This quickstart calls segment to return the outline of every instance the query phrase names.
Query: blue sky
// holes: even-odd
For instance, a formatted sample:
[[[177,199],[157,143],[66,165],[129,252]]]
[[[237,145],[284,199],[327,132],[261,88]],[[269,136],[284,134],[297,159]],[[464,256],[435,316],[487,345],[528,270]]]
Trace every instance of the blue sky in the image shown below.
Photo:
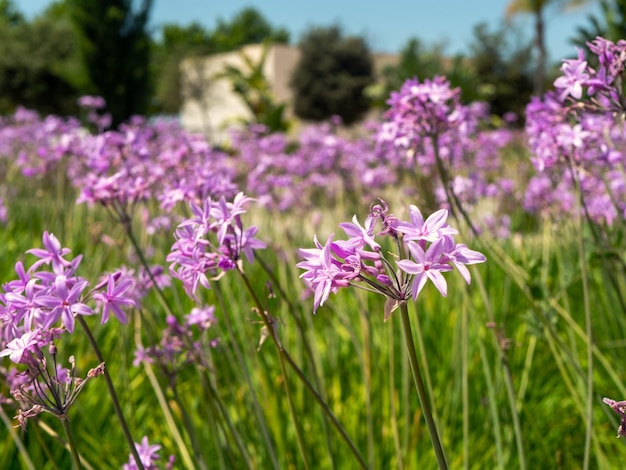
[[[428,44],[446,40],[448,53],[465,52],[467,44],[471,42],[473,26],[480,22],[487,22],[493,29],[501,23],[508,0],[325,0],[306,1],[282,0],[154,0],[151,23],[152,27],[168,22],[183,24],[198,21],[209,28],[215,27],[218,17],[227,20],[247,5],[258,9],[273,25],[285,27],[292,34],[292,42],[296,42],[303,31],[312,26],[326,26],[332,24],[340,24],[346,33],[366,36],[372,51],[397,53],[411,36],[416,36]],[[574,33],[577,25],[587,25],[587,13],[600,11],[595,0],[588,7],[567,13],[548,10],[547,21],[547,41],[551,61],[557,61],[566,56],[575,54],[575,50],[568,40]],[[30,17],[39,13],[49,4],[50,0],[16,0],[17,7]],[[524,37],[531,38],[533,24],[530,17],[520,17],[512,23],[520,27]],[[135,5],[139,5],[139,0],[134,0]]]

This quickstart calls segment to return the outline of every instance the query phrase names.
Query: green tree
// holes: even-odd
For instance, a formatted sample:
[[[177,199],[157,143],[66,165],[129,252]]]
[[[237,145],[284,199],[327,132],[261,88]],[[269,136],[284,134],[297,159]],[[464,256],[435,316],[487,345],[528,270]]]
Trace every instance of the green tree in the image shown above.
[[[589,2],[591,0],[510,0],[506,9],[506,16],[509,18],[521,14],[531,14],[534,18],[534,42],[538,57],[535,71],[534,82],[534,94],[538,96],[542,94],[544,87],[546,73],[547,51],[545,41],[545,20],[546,10],[551,7],[555,8],[560,12],[568,11]]]
[[[400,58],[398,64],[394,66],[389,66],[384,69],[382,73],[387,95],[392,91],[399,89],[406,80],[415,77],[421,80],[445,73],[444,68],[444,44],[436,44],[430,47],[425,46],[422,41],[415,37],[411,37],[400,51]]]
[[[77,68],[77,47],[71,24],[66,18],[55,16],[51,8],[28,23],[10,1],[3,0],[0,4],[0,113],[11,113],[17,105],[21,105],[46,113],[71,114],[77,112],[76,101],[78,94],[76,86],[80,74],[74,74]]]
[[[578,27],[576,36],[570,41],[575,45],[582,48],[587,48],[586,43],[600,36],[615,42],[626,37],[626,0],[601,0],[600,4],[601,12],[601,17],[592,14],[588,15],[588,19],[589,25]],[[594,60],[595,55],[587,54],[588,59]]]
[[[154,95],[151,105],[151,112],[173,114],[178,113],[182,105],[180,63],[183,59],[196,56],[207,55],[214,51],[210,32],[199,23],[195,22],[185,26],[174,24],[166,24],[162,27],[160,39],[153,43],[152,62],[151,73],[154,78]]]
[[[132,0],[108,0],[104,1],[82,0],[69,0],[73,19],[79,35],[79,45],[86,73],[89,80],[89,87],[83,92],[102,96],[107,101],[107,108],[113,119],[113,126],[117,126],[134,114],[143,114],[147,111],[151,92],[149,68],[150,62],[150,39],[146,29],[153,0],[143,0],[138,12],[133,11]]]
[[[19,11],[11,0],[0,0],[0,23],[4,23],[12,26],[16,26],[24,23],[25,21],[23,14]]]
[[[337,26],[326,28],[314,28],[304,35],[300,43],[301,57],[294,70],[291,80],[291,86],[294,91],[294,110],[296,115],[303,119],[318,121],[324,120],[334,115],[340,116],[345,124],[351,124],[359,120],[369,108],[369,100],[363,90],[374,81],[372,58],[366,42],[360,37],[343,37],[341,29]]]
[[[415,37],[411,37],[400,51],[400,57],[397,65],[386,67],[382,73],[383,87],[374,86],[380,91],[375,97],[375,105],[384,107],[391,92],[399,89],[406,80],[416,77],[421,81],[425,79],[431,79],[437,75],[445,75],[453,86],[462,88],[462,98],[466,103],[480,98],[476,91],[476,78],[466,58],[461,54],[451,57],[445,55],[445,43],[438,43],[428,46]]]
[[[243,9],[233,17],[230,21],[218,20],[217,26],[211,35],[211,41],[214,47],[214,52],[225,52],[234,50],[246,44],[257,44],[267,41],[277,43],[289,43],[289,32],[282,27],[276,28],[271,25],[257,9],[250,7]]]
[[[489,103],[492,114],[502,116],[508,112],[514,112],[522,117],[525,109],[534,89],[532,62],[532,45],[521,42],[510,43],[512,37],[517,39],[521,36],[508,27],[502,27],[495,31],[490,31],[486,23],[480,23],[474,29],[474,38],[470,46],[470,52],[467,61],[471,66],[475,79],[476,98]]]
[[[152,112],[178,113],[182,104],[181,82],[182,78],[179,65],[183,59],[208,55],[215,53],[232,51],[244,45],[260,43],[266,41],[277,43],[289,43],[289,33],[283,28],[272,26],[259,11],[253,8],[245,8],[228,21],[220,19],[213,30],[207,29],[198,23],[192,23],[186,27],[174,24],[165,24],[162,28],[160,38],[153,42],[153,61],[152,74],[155,86],[155,94]]]

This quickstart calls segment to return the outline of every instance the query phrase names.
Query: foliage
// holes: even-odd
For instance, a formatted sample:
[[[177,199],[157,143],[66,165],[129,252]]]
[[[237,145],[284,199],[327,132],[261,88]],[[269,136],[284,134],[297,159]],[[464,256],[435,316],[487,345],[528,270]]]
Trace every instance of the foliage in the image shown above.
[[[606,38],[615,42],[626,37],[626,0],[600,0],[601,16],[599,17],[593,14],[588,15],[588,26],[578,26],[576,36],[571,39],[572,44],[587,50],[587,55],[595,66],[598,62],[594,60],[595,56],[589,53],[587,43],[592,41],[599,36]]]
[[[223,78],[231,81],[233,90],[244,102],[254,117],[252,123],[265,125],[268,131],[273,132],[287,131],[288,125],[284,115],[286,104],[282,103],[277,103],[265,74],[264,69],[270,43],[266,42],[263,47],[262,55],[257,63],[242,51],[238,54],[245,65],[241,68],[230,65],[225,65],[225,71],[214,78]]]
[[[143,114],[147,111],[151,92],[149,68],[150,54],[150,40],[146,29],[153,0],[143,0],[138,12],[133,12],[131,0],[113,0],[105,2],[95,2],[88,0],[69,0],[72,17],[79,35],[79,45],[85,70],[89,80],[89,88],[82,93],[101,96],[106,100],[108,110],[111,114],[113,126],[117,126],[135,114]]]
[[[244,45],[264,42],[285,43],[289,42],[289,34],[286,29],[272,26],[257,9],[249,7],[240,11],[229,21],[220,19],[214,29],[208,29],[196,22],[183,26],[169,23],[162,26],[159,38],[153,41],[152,48],[153,53],[152,72],[154,78],[155,92],[151,111],[172,114],[179,113],[182,103],[181,77],[180,62],[186,58],[204,56],[215,53],[232,51]]]
[[[18,105],[27,106],[48,113],[70,114],[76,112],[77,84],[79,75],[73,74],[76,70],[76,56],[77,46],[71,25],[67,20],[46,13],[28,23],[10,1],[4,0],[0,5],[0,113],[12,112]]]
[[[545,90],[547,51],[545,40],[545,15],[548,8],[556,8],[560,13],[580,6],[590,2],[590,0],[510,0],[506,9],[506,14],[507,18],[521,14],[531,14],[534,18],[535,24],[534,43],[537,53],[534,80],[534,93],[537,97]]]
[[[438,43],[431,45],[426,45],[419,39],[414,37],[409,39],[400,52],[398,65],[385,67],[382,72],[382,79],[383,85],[374,98],[376,106],[386,106],[386,102],[391,92],[400,88],[406,80],[416,77],[421,80],[433,78],[437,75],[446,75],[453,86],[461,88],[463,101],[468,103],[482,98],[477,91],[476,77],[470,65],[468,58],[460,54],[453,57],[446,56],[445,43]]]
[[[337,25],[329,28],[313,28],[302,37],[299,45],[301,53],[300,59],[294,70],[290,83],[294,93],[294,110],[296,115],[305,120],[322,121],[334,115],[340,116],[345,124],[351,124],[359,120],[369,107],[369,101],[364,92],[365,88],[373,82],[373,65],[368,46],[361,37],[344,37],[341,30]]]
[[[215,29],[211,34],[211,40],[215,52],[228,52],[247,44],[257,44],[266,41],[277,43],[288,43],[290,37],[289,33],[285,28],[279,27],[273,27],[263,16],[259,11],[252,7],[248,7],[243,9],[238,13],[228,22],[222,19],[219,20]]]
[[[495,31],[490,31],[487,25],[483,23],[474,27],[474,41],[469,45],[470,53],[467,59],[471,65],[476,81],[475,86],[478,93],[478,99],[489,103],[492,114],[502,116],[508,112],[513,112],[523,117],[524,109],[533,91],[533,81],[531,45],[518,42],[512,43],[512,38],[519,38],[518,34],[513,30],[504,26]]]

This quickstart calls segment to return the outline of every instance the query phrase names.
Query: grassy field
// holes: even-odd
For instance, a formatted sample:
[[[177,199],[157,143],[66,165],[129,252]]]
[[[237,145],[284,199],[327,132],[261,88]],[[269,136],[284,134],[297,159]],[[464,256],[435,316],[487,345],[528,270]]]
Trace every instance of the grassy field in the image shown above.
[[[488,261],[472,268],[473,282],[467,287],[456,273],[449,276],[449,295],[443,299],[430,284],[409,309],[423,374],[450,468],[583,468],[587,420],[590,424],[591,468],[619,468],[626,455],[622,440],[614,439],[619,419],[601,399],[626,397],[624,356],[626,319],[598,249],[588,242],[586,256],[593,343],[587,335],[578,242],[580,232],[575,223],[526,222],[506,241],[460,236],[467,245],[486,254]],[[160,444],[163,463],[174,454],[174,468],[359,468],[358,461],[292,369],[282,369],[275,347],[269,340],[259,347],[262,324],[238,273],[231,272],[199,294],[204,304],[216,306],[217,321],[201,341],[219,340],[206,348],[209,368],[189,364],[167,375],[155,365],[132,365],[136,345],[158,341],[167,313],[157,293],[150,292],[125,326],[114,320],[102,326],[96,317],[87,318],[102,351],[136,443],[146,434],[152,444]],[[330,205],[320,199],[316,204],[322,216],[321,226],[308,215],[250,207],[246,220],[259,226],[258,237],[269,245],[258,253],[262,262],[243,265],[254,290],[277,320],[280,340],[350,436],[365,462],[372,468],[435,468],[436,462],[412,381],[398,313],[383,322],[384,298],[354,290],[340,291],[312,316],[312,298],[301,299],[304,286],[299,278],[297,248],[311,247],[314,232],[322,240],[357,211],[362,221],[368,210],[347,203]],[[43,179],[25,178],[9,165],[3,178],[9,219],[0,230],[1,282],[14,279],[13,265],[17,260],[33,263],[26,250],[41,245],[41,233],[52,232],[75,255],[82,254],[81,274],[94,284],[100,275],[124,265],[140,268],[123,228],[100,209],[75,204],[76,195],[60,170]],[[130,454],[101,377],[88,384],[69,414],[84,468],[120,468]],[[2,407],[4,425],[0,433],[0,468],[30,468],[17,444],[23,445],[32,469],[71,468],[61,422],[48,414],[29,421],[27,429],[14,428],[15,403]],[[98,363],[81,330],[58,341],[59,360],[74,355],[81,375]],[[138,216],[132,227],[143,248],[153,252],[151,262],[163,264],[173,242],[172,230],[148,236]],[[175,279],[163,291],[175,315],[188,314],[195,305]],[[392,212],[405,214],[411,202],[399,194]],[[587,370],[593,364],[593,389],[590,397]],[[617,279],[617,290],[624,293],[624,277]],[[586,412],[588,399],[593,401],[592,417]],[[287,385],[295,413],[290,413]],[[276,297],[267,297],[269,282]],[[457,220],[449,224],[464,229]]]

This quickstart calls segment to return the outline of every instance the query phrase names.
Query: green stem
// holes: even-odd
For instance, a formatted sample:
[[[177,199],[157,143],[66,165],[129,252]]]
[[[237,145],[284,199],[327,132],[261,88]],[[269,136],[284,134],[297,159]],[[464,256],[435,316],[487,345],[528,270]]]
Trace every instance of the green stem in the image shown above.
[[[245,461],[249,469],[255,468],[255,466],[249,455],[243,442],[231,420],[225,405],[219,397],[216,390],[212,386],[205,373],[200,374],[203,389],[208,392],[210,401],[217,405],[219,411],[223,418],[224,422],[230,433],[242,457]]]
[[[462,421],[463,433],[463,466],[464,470],[469,470],[469,451],[470,447],[469,440],[469,384],[468,361],[469,357],[468,336],[468,311],[466,303],[468,296],[465,296],[461,314],[461,340],[462,382],[462,401],[463,417]]]
[[[82,470],[82,466],[76,444],[74,440],[69,418],[70,417],[66,415],[64,415],[59,417],[63,427],[71,453],[75,468],[78,470]]]
[[[593,380],[593,346],[591,314],[589,300],[588,276],[586,262],[586,256],[584,243],[583,222],[583,215],[579,209],[577,219],[578,245],[580,262],[582,286],[583,302],[585,316],[586,334],[588,339],[587,352],[587,394],[586,425],[583,470],[588,470],[590,461],[591,444],[593,420],[594,391]],[[578,194],[580,209],[584,208],[584,200],[577,171],[570,159],[570,168]]]
[[[357,460],[362,468],[367,469],[367,464],[351,439],[341,424],[322,397],[316,390],[283,346],[277,336],[272,322],[263,307],[247,277],[240,268],[238,271],[247,289],[250,294],[262,320],[267,328],[270,337],[274,343],[279,353],[280,357],[285,359],[295,373],[306,388],[308,390],[325,413],[350,449],[353,455]]]
[[[412,333],[408,311],[407,302],[401,302],[400,306],[404,336],[417,393],[429,433],[439,468],[442,470],[448,468],[446,461],[445,456],[436,428],[420,370]]]
[[[30,470],[36,470],[23,443],[21,439],[16,432],[9,418],[6,414],[3,408],[0,405],[0,418],[3,422],[16,445],[24,461],[25,466]]]
[[[195,431],[193,427],[191,418],[187,412],[184,402],[179,395],[178,390],[175,384],[172,384],[170,388],[171,389],[180,412],[183,422],[183,426],[186,428],[197,465],[203,470],[208,470],[208,467],[202,455]]]
[[[107,366],[104,369],[104,376],[107,386],[117,418],[128,445],[131,453],[135,460],[138,470],[145,470],[139,456],[133,439],[125,419],[111,378]],[[99,363],[105,363],[104,359],[97,343],[92,333],[87,324],[81,315],[77,315],[76,318],[85,332],[91,346],[95,353]]]
[[[279,466],[275,453],[267,426],[266,421],[259,402],[256,391],[253,385],[249,370],[243,354],[239,346],[237,341],[233,340],[231,344],[249,390],[251,396],[254,409],[264,441],[274,468],[278,470]],[[220,307],[223,312],[227,311],[225,307],[224,298],[219,282],[213,282],[212,287]],[[228,314],[223,316],[228,333],[234,339],[235,333]]]
[[[144,268],[152,283],[158,295],[160,301],[167,314],[174,315],[162,290],[158,285],[153,275],[149,265],[141,247],[133,232],[130,217],[129,219],[122,222],[124,230],[132,244],[139,259],[141,264]]]
[[[288,403],[289,408],[296,432],[296,436],[298,447],[302,457],[305,469],[309,470],[309,465],[306,457],[304,441],[302,435],[302,431],[293,401],[293,399],[288,382],[288,378],[284,360],[279,351],[278,353],[280,366],[283,377],[283,381]]]
[[[397,460],[398,470],[403,470],[403,461],[400,440],[400,435],[398,425],[398,408],[396,404],[395,357],[394,333],[393,324],[391,327],[387,328],[388,334],[389,354],[389,391],[391,414],[391,422],[396,460]]]
[[[510,364],[506,353],[496,333],[494,337],[495,348],[498,354],[503,371],[505,385],[513,422],[513,426],[519,458],[520,470],[526,470],[526,459],[524,449],[523,435],[517,407],[517,403]],[[474,278],[477,284],[487,312],[489,322],[495,324],[495,318],[493,310],[481,276],[477,274]]]

